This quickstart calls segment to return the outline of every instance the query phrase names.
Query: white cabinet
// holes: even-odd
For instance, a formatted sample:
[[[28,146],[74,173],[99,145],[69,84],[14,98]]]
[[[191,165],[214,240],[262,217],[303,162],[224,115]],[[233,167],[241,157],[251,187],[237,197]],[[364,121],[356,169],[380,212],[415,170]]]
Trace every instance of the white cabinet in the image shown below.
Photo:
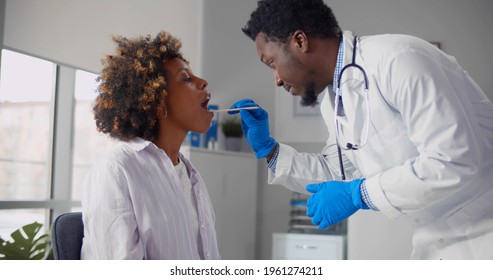
[[[183,146],[181,152],[189,159],[204,179],[211,198],[216,217],[216,229],[219,249],[222,259],[228,260],[243,259],[255,259],[255,249],[257,201],[257,183],[258,161],[253,154],[240,152],[218,151]]]
[[[293,233],[273,233],[272,239],[272,258],[276,260],[284,259],[285,260],[340,260],[345,259],[346,236],[342,235],[303,234]]]

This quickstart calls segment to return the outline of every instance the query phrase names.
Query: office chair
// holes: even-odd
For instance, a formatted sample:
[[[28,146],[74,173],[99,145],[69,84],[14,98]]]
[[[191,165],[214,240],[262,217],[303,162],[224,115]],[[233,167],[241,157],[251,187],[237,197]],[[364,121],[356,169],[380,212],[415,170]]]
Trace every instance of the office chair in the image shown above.
[[[80,260],[80,256],[83,237],[83,229],[82,212],[71,212],[62,214],[55,219],[51,231],[52,236],[51,237],[53,252],[55,260]]]

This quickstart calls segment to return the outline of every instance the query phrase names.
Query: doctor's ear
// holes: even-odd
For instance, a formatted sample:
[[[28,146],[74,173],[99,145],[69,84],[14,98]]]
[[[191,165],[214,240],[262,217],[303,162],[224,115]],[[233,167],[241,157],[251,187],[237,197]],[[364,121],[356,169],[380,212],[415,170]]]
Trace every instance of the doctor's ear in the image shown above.
[[[292,38],[293,41],[296,45],[296,47],[303,51],[308,49],[308,40],[307,36],[303,31],[299,30],[298,30],[293,33]]]

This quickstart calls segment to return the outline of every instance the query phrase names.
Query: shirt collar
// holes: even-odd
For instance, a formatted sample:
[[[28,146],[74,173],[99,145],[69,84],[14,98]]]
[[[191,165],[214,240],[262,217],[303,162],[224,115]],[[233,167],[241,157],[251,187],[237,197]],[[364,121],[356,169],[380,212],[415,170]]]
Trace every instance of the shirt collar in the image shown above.
[[[151,144],[154,145],[153,143],[147,140],[143,139],[139,137],[135,137],[135,138],[127,142],[127,143],[129,146],[131,148],[136,151],[140,151],[144,149]]]
[[[344,38],[342,34],[341,32],[341,38],[336,62],[336,66],[334,71],[333,84],[333,90],[335,93],[338,85],[337,83],[341,69],[342,69],[344,54],[344,48],[343,46]]]
[[[143,150],[149,146],[150,146],[158,151],[160,149],[153,143],[147,140],[143,139],[139,137],[135,137],[135,138],[127,142],[127,145],[132,149],[137,152]],[[187,158],[180,152],[180,161],[182,161],[189,171],[191,180],[193,185],[197,179],[192,176],[195,172],[196,173],[194,168]],[[169,159],[168,155],[163,151],[165,156]],[[171,160],[170,163],[171,165]]]

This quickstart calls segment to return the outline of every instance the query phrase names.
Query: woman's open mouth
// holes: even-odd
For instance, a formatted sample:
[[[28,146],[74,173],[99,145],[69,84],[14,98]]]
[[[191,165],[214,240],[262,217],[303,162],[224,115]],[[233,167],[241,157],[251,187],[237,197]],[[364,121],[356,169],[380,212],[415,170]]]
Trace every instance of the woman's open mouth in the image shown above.
[[[202,100],[201,107],[206,111],[208,111],[208,104],[210,100],[210,97],[211,99],[209,92],[203,101]]]

